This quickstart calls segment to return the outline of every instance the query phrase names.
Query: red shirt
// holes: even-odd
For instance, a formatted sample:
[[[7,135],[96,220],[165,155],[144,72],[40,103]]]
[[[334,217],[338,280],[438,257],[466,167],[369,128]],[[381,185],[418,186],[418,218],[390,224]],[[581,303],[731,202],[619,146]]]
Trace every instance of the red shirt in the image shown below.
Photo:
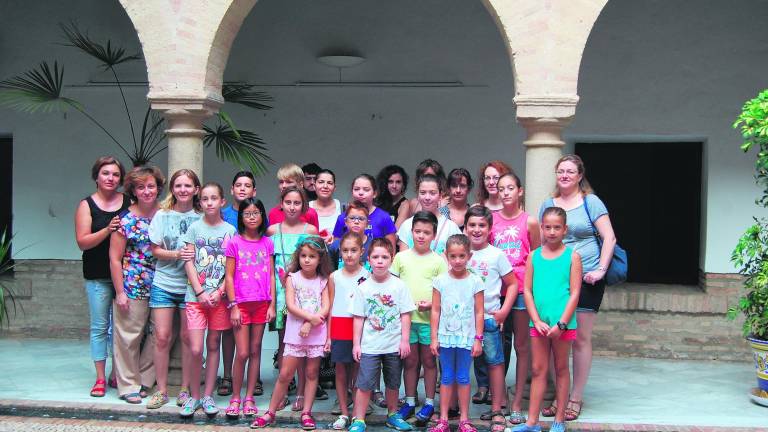
[[[312,208],[308,208],[308,210],[300,216],[300,221],[311,224],[319,231],[319,221],[317,212]],[[268,219],[270,226],[284,221],[285,216],[282,210],[279,205],[274,207],[270,210],[268,215]]]

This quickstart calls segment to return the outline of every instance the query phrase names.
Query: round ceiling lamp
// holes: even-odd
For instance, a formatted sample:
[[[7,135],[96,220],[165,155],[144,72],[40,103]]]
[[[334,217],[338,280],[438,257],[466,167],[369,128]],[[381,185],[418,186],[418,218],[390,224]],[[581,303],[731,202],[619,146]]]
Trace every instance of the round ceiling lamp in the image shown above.
[[[342,68],[347,68],[357,66],[361,64],[366,60],[364,57],[348,55],[330,55],[326,56],[321,56],[316,59],[323,64],[331,67]]]

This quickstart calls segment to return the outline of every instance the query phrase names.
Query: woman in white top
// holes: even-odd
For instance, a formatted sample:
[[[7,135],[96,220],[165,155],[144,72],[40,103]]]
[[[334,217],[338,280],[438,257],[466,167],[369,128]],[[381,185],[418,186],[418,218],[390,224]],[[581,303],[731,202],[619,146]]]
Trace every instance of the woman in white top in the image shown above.
[[[332,233],[337,220],[342,211],[342,205],[338,199],[332,198],[336,188],[335,174],[328,169],[322,169],[317,175],[315,181],[315,191],[318,199],[309,201],[309,207],[314,208],[318,215],[320,236],[327,242],[332,240]]]

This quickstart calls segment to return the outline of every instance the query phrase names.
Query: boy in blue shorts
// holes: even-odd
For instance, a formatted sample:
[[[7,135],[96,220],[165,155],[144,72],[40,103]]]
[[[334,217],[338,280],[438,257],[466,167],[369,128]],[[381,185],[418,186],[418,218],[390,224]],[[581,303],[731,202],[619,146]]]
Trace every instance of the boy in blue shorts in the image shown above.
[[[483,356],[488,368],[492,405],[491,411],[485,415],[491,419],[491,432],[503,432],[506,424],[502,406],[506,399],[504,369],[504,352],[502,340],[501,327],[514,305],[517,294],[517,281],[511,265],[502,250],[489,244],[489,237],[493,219],[490,210],[482,206],[473,206],[465,214],[465,231],[470,240],[472,254],[467,266],[470,271],[481,278],[484,284],[484,311]],[[499,304],[502,285],[508,287],[504,305]]]
[[[355,417],[349,429],[350,432],[362,432],[366,430],[365,416],[372,392],[378,388],[380,376],[383,370],[388,415],[386,423],[388,427],[401,431],[409,431],[413,429],[397,412],[397,402],[400,384],[402,359],[406,358],[410,351],[409,339],[411,318],[411,312],[415,307],[409,291],[402,281],[390,274],[389,270],[394,252],[392,244],[384,238],[375,238],[369,249],[369,260],[372,276],[360,285],[356,287],[350,311],[354,317],[353,328],[353,358],[360,364],[356,383],[358,390],[355,395],[354,412]]]

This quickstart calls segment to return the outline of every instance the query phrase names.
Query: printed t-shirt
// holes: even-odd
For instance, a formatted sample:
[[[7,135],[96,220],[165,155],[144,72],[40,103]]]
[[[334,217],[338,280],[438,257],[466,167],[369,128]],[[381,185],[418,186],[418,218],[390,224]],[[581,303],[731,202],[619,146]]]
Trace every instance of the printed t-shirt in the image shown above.
[[[193,223],[202,217],[194,209],[184,213],[180,213],[174,210],[158,210],[153,218],[149,228],[149,237],[151,242],[168,251],[175,251],[181,249],[184,245],[182,237]],[[167,292],[175,294],[185,294],[187,289],[187,277],[184,267],[185,261],[180,260],[158,260],[153,281],[153,285]]]
[[[443,257],[432,251],[424,255],[419,255],[412,248],[397,254],[394,259],[390,271],[401,279],[409,289],[412,299],[416,304],[420,301],[432,301],[432,284],[435,277],[446,272],[448,268],[447,264]],[[421,311],[415,310],[412,314],[412,323],[430,324],[430,311]]]
[[[533,271],[532,292],[535,306],[541,320],[551,326],[555,326],[560,319],[570,297],[570,274],[573,249],[567,246],[559,256],[551,259],[543,258],[540,247],[535,250],[532,257]],[[567,324],[568,330],[577,329],[576,313],[575,312]],[[529,326],[534,327],[533,322],[529,320]]]
[[[356,288],[350,311],[352,315],[365,318],[360,346],[363,353],[368,354],[385,354],[398,352],[400,342],[402,338],[402,328],[400,315],[414,310],[415,306],[408,289],[402,281],[395,277],[389,276],[386,281],[379,283],[371,277]]]
[[[315,313],[319,312],[322,306],[322,293],[327,287],[327,279],[316,277],[313,279],[307,279],[300,272],[290,273],[288,277],[291,279],[294,289],[294,294],[295,306],[310,313]],[[289,312],[287,315],[284,339],[285,343],[301,345],[324,345],[327,338],[327,330],[325,322],[312,327],[307,337],[303,337],[299,336],[299,331],[305,320],[294,315]]]
[[[319,222],[317,212],[313,209],[308,207],[306,212],[300,215],[299,219],[301,222],[308,223],[314,226],[319,230]],[[285,219],[285,215],[280,206],[277,206],[272,208],[269,212],[268,216],[269,226],[279,223],[283,222]]]
[[[456,279],[448,272],[436,277],[433,283],[434,289],[440,292],[440,318],[438,328],[438,339],[441,347],[454,347],[472,349],[476,332],[474,308],[474,298],[475,294],[484,290],[483,281],[476,275],[469,273],[466,278]]]
[[[227,243],[236,232],[231,225],[223,221],[213,227],[200,218],[190,226],[183,238],[184,243],[193,245],[195,249],[194,265],[198,276],[198,281],[205,292],[210,294],[221,286],[224,280],[226,269],[225,251]],[[197,297],[192,286],[188,283],[185,302],[198,302]]]
[[[525,270],[527,259],[530,252],[530,239],[528,231],[528,213],[522,211],[516,218],[508,219],[502,216],[501,212],[495,212],[493,215],[493,224],[491,232],[491,244],[504,252],[514,271],[518,284],[518,293],[523,293],[524,286]],[[502,296],[506,295],[506,287],[502,287]]]
[[[430,243],[430,248],[438,254],[442,254],[445,250],[446,240],[452,235],[461,233],[458,227],[450,218],[440,215],[438,218],[438,223],[437,230],[435,233],[436,238]],[[413,220],[413,216],[404,221],[399,228],[397,233],[399,240],[406,244],[409,248],[413,248],[412,226]]]
[[[362,266],[357,273],[349,277],[340,269],[332,273],[331,277],[334,283],[334,298],[332,299],[331,320],[331,332],[330,336],[332,340],[352,340],[353,336],[353,318],[350,310],[356,288],[370,277],[369,271]]]
[[[395,233],[397,230],[388,213],[379,207],[374,207],[374,210],[368,215],[368,225],[364,232],[370,238],[384,237],[389,234]],[[345,219],[346,215],[340,214],[337,219],[333,232],[334,237],[340,238],[348,230],[345,223]]]
[[[489,245],[484,248],[479,250],[473,250],[470,259],[467,264],[468,270],[479,277],[483,282],[485,287],[484,292],[484,303],[485,319],[492,318],[491,312],[501,309],[500,299],[502,282],[501,278],[513,271],[512,267],[506,257],[503,251],[491,245]]]
[[[233,279],[235,298],[238,303],[256,301],[271,301],[271,257],[274,253],[274,245],[270,238],[263,236],[258,240],[248,240],[239,235],[235,235],[228,243],[225,253],[226,257],[235,259],[235,268]]]
[[[134,300],[144,300],[148,298],[155,270],[156,260],[152,254],[148,231],[152,217],[139,217],[127,209],[120,219],[120,232],[126,240],[126,245],[122,260],[123,289],[127,297]]]
[[[563,239],[563,243],[571,248],[581,256],[584,273],[596,270],[599,266],[600,248],[598,243],[594,235],[593,229],[584,206],[586,204],[593,222],[603,215],[608,214],[607,209],[602,201],[594,194],[589,194],[584,197],[584,203],[575,208],[566,211],[568,229]],[[544,210],[549,207],[555,206],[553,199],[551,198],[542,204],[539,213],[539,222],[541,220]]]

